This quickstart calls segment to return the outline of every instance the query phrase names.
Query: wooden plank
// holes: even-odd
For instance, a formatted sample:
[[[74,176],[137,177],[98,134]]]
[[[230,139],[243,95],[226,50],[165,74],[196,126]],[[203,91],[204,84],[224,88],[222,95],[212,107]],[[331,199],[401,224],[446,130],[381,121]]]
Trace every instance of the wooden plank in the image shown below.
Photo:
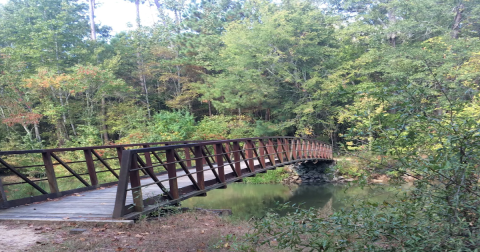
[[[45,166],[45,170],[47,177],[50,190],[50,193],[57,194],[60,192],[58,188],[57,180],[56,177],[50,152],[43,152],[42,154],[42,158]]]

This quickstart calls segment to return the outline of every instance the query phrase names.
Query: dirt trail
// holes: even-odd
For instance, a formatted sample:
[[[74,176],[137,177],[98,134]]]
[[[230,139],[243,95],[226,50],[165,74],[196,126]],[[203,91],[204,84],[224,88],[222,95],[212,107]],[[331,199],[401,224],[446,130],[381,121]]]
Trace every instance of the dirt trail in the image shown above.
[[[9,225],[0,224],[0,234],[2,234],[0,237],[0,252],[24,251],[35,244],[40,240],[40,235],[35,233],[34,229],[23,226],[22,227],[18,226],[17,227]]]

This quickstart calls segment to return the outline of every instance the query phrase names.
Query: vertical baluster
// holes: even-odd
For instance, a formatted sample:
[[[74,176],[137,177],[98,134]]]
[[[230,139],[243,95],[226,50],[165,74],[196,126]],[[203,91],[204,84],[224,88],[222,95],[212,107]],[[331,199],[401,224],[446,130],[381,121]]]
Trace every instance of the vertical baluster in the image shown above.
[[[226,183],[225,182],[224,163],[223,156],[222,144],[215,144],[214,147],[215,156],[215,160],[217,164],[217,169],[219,178],[222,183]]]
[[[270,161],[272,166],[275,166],[276,162],[274,152],[275,154],[275,148],[274,143],[271,138],[270,140],[269,138],[268,142],[268,146],[267,148],[269,156]]]
[[[292,157],[291,156],[291,148],[290,139],[286,138],[288,139],[284,139],[284,145],[286,153],[286,157],[287,161],[291,161]]]
[[[194,152],[195,158],[195,162],[197,174],[197,183],[200,188],[200,190],[204,190],[205,189],[204,176],[204,170],[203,172],[204,163],[203,165],[204,160],[201,148],[201,146],[195,146],[194,148],[195,154]]]
[[[90,149],[86,149],[85,151],[84,149],[84,154],[88,171],[89,176],[90,178],[90,182],[92,186],[98,186],[98,180],[96,171],[92,155],[92,151]]]
[[[118,147],[116,148],[117,152],[117,156],[120,164],[121,166],[122,158],[122,151],[125,149],[122,147]]]
[[[235,141],[234,143],[233,141],[233,156],[235,164],[234,165],[236,171],[239,177],[242,175],[241,166],[241,160],[239,150],[240,152],[240,147],[239,142]]]
[[[301,142],[301,159],[305,159],[306,157],[306,141],[302,139]]]
[[[189,150],[189,148],[185,147],[184,149],[186,164],[188,168],[192,167],[191,156]]]
[[[279,162],[282,163],[284,162],[284,158],[283,158],[285,154],[284,155],[282,146],[283,144],[282,139],[278,138],[280,139],[277,139],[277,150]]]
[[[50,190],[50,193],[54,193],[58,195],[60,194],[58,187],[57,181],[51,156],[51,152],[43,152],[42,155],[43,160],[47,177]]]
[[[259,156],[258,158],[260,159],[260,163],[263,169],[266,168],[265,157],[265,145],[263,141],[259,139],[259,145],[258,150],[260,151],[257,152]]]
[[[178,185],[176,175],[177,177],[176,170],[176,165],[175,161],[174,150],[172,149],[167,149],[166,152],[167,167],[168,173],[169,183],[170,189],[169,187],[170,193],[173,199],[178,199],[179,197]]]
[[[4,190],[3,183],[1,177],[0,178],[0,206],[7,207],[8,207],[8,200]]]
[[[248,160],[248,164],[252,173],[253,172],[255,171],[253,156],[253,144],[251,140],[247,140],[246,143],[246,156]]]
[[[145,163],[147,166],[151,166],[153,165],[151,157],[151,153],[149,152],[145,152],[144,155],[145,159]],[[154,174],[154,170],[152,166],[151,168],[148,168],[149,171],[153,174]],[[144,148],[148,148],[151,146],[147,145],[143,145]]]
[[[142,191],[141,187],[136,189],[132,189],[132,195],[134,204],[134,208],[136,212],[141,212],[144,210],[143,199]],[[133,170],[135,171],[130,171],[130,180],[131,188],[133,188],[141,186],[140,176],[139,174],[139,170]],[[136,169],[138,168],[138,164],[137,160],[134,159],[131,164],[131,170]]]
[[[311,142],[310,140],[306,140],[306,154],[305,154],[307,159],[308,159],[312,156],[310,156],[311,146]]]

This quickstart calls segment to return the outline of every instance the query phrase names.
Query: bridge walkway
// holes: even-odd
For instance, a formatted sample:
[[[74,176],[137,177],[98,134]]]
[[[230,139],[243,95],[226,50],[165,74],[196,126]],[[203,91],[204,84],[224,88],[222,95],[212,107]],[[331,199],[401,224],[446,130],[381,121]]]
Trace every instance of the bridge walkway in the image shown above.
[[[114,207],[117,191],[117,185],[107,187],[101,187],[95,190],[82,192],[72,195],[54,199],[49,201],[37,202],[32,204],[15,207],[3,210],[0,210],[0,220],[64,220],[79,221],[112,220],[112,214]],[[148,198],[162,193],[158,186],[154,185],[150,185],[142,188],[143,198]],[[178,187],[182,188],[193,185],[188,176],[178,178]],[[209,180],[216,179],[209,166],[204,166],[204,172],[205,180]],[[133,198],[130,190],[127,195],[127,204],[133,204]],[[141,180],[141,184],[147,184],[155,182],[150,178],[145,178]],[[168,174],[156,176],[160,180],[168,179]],[[184,175],[185,171],[178,171],[176,175],[180,176]],[[192,173],[196,172],[195,167],[188,170]],[[165,187],[169,189],[169,184],[165,182]],[[247,168],[244,163],[241,168]],[[226,168],[229,163],[224,163]],[[258,165],[258,161],[255,161],[255,165]],[[234,171],[230,169],[230,174]]]

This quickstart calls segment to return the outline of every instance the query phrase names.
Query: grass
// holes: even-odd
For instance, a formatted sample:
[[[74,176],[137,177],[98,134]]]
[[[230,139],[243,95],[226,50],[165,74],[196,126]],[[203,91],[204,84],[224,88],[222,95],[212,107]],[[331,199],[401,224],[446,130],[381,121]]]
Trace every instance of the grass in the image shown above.
[[[244,183],[251,184],[269,184],[282,183],[283,179],[287,178],[288,177],[288,173],[282,168],[276,168],[278,169],[270,170],[266,173],[259,173],[254,177],[252,177],[244,178]]]
[[[7,200],[11,200],[34,196],[41,195],[41,192],[40,192],[30,185],[25,183],[25,184],[10,185],[4,186],[4,190],[7,196]],[[78,179],[74,177],[68,178],[62,178],[57,180],[58,187],[60,191],[65,191],[85,187],[85,185],[78,180]],[[108,172],[104,172],[100,173],[97,173],[98,182],[101,184],[117,181],[116,177],[112,173]],[[47,181],[40,181],[35,183],[47,192],[51,192]],[[10,176],[13,178],[7,177],[3,177],[2,181],[17,182],[23,181],[15,176]],[[83,175],[82,178],[90,184],[90,179],[88,175]],[[63,172],[59,174],[56,171],[58,177],[71,175]],[[34,178],[30,178],[31,180],[36,179]]]

